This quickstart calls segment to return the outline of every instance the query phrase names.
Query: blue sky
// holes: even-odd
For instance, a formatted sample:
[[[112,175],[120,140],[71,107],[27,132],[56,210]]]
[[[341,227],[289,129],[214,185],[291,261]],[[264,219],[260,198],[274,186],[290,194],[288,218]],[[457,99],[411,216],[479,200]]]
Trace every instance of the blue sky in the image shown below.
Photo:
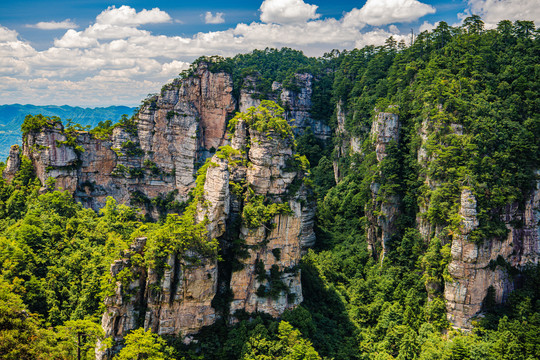
[[[30,41],[36,48],[44,49],[52,45],[55,37],[61,37],[65,31],[64,29],[44,31],[26,26],[45,21],[54,21],[59,22],[68,19],[81,27],[90,25],[99,13],[111,6],[119,7],[123,5],[129,6],[138,10],[158,8],[166,12],[176,21],[164,24],[152,24],[144,28],[153,32],[169,36],[178,35],[190,36],[198,32],[217,31],[225,30],[241,22],[248,23],[259,20],[261,0],[231,1],[158,1],[135,0],[122,2],[82,0],[78,1],[60,0],[45,1],[41,0],[20,0],[16,1],[3,1],[0,5],[0,24],[16,31],[24,38]],[[464,12],[467,7],[467,2],[460,0],[451,1],[423,1],[436,9],[436,13],[427,15],[418,20],[396,25],[405,31],[410,31],[410,28],[417,28],[425,21],[435,22],[443,20],[449,23],[455,23],[459,21],[457,15]],[[324,17],[340,18],[346,12],[363,6],[366,1],[334,0],[317,1],[306,2],[318,6],[318,12]],[[224,22],[219,24],[205,24],[204,14],[208,11],[224,13]]]
[[[321,1],[317,0],[199,1],[149,1],[137,0],[118,2],[86,0],[13,0],[0,2],[0,103],[64,104],[86,106],[125,105],[137,105],[146,94],[158,91],[161,86],[176,75],[198,56],[215,54],[228,56],[258,48],[287,46],[301,50],[311,56],[318,56],[334,48],[343,49],[382,44],[390,35],[398,39],[407,39],[412,28],[415,32],[432,29],[438,21],[445,21],[451,25],[459,25],[464,16],[474,13],[482,16],[488,28],[503,19],[525,19],[540,22],[540,7],[537,0],[481,0],[425,1],[415,0]]]

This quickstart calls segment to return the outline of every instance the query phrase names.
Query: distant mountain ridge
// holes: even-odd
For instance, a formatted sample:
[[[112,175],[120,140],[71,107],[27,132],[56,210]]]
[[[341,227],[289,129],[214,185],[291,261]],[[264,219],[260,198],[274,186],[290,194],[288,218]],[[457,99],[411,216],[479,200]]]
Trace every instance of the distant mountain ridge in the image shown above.
[[[33,115],[40,114],[47,116],[59,116],[63,121],[69,119],[84,126],[89,125],[93,127],[97,125],[99,121],[108,120],[116,121],[124,114],[131,115],[136,107],[118,106],[101,107],[91,108],[76,107],[65,105],[61,106],[51,105],[32,105],[10,104],[8,105],[0,105],[0,161],[2,161],[8,156],[10,146],[14,144],[21,144],[21,138],[20,127],[24,120],[25,116],[29,114]]]

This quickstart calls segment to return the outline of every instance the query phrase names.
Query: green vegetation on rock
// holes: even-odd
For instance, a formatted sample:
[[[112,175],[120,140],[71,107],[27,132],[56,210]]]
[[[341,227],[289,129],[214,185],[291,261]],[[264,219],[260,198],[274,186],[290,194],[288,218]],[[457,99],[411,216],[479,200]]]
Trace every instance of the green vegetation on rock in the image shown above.
[[[237,92],[247,75],[256,77],[262,104],[229,120],[231,133],[240,121],[272,143],[274,135],[294,142],[291,126],[283,118],[284,108],[265,99],[275,81],[296,92],[296,74],[307,73],[314,75],[312,117],[326,119],[335,131],[338,127],[336,104],[344,116],[342,139],[334,138],[329,146],[317,140],[309,128],[295,141],[299,154],[286,164],[289,171],[309,171],[317,202],[315,247],[305,253],[300,269],[285,269],[302,273],[303,303],[277,320],[263,314],[238,314],[235,325],[219,318],[185,345],[180,337],[161,337],[139,328],[127,335],[118,359],[144,358],[165,359],[513,359],[526,360],[540,358],[540,266],[532,264],[517,269],[501,255],[484,266],[514,280],[516,287],[503,304],[496,303],[494,287],[487,290],[480,316],[473,320],[471,332],[454,330],[448,320],[444,292],[450,278],[451,240],[462,233],[460,201],[462,190],[470,190],[477,202],[479,226],[469,234],[469,241],[482,245],[507,236],[505,213],[523,211],[535,185],[540,157],[540,102],[538,94],[538,59],[540,39],[533,23],[526,21],[501,21],[496,29],[485,30],[481,19],[474,15],[455,28],[441,21],[433,31],[420,33],[409,47],[390,38],[383,46],[332,52],[320,58],[310,58],[293,49],[267,49],[229,58],[201,58],[213,72],[230,72]],[[219,259],[219,242],[208,238],[206,220],[195,222],[196,212],[206,209],[204,185],[208,168],[219,165],[208,160],[200,169],[188,204],[174,204],[174,193],[151,199],[133,192],[132,204],[179,211],[156,222],[145,221],[136,209],[118,203],[110,197],[100,213],[82,207],[66,192],[53,191],[51,182],[42,190],[30,160],[23,155],[19,172],[11,182],[0,180],[0,357],[8,359],[74,359],[79,348],[84,358],[92,358],[93,343],[102,337],[98,327],[104,295],[113,295],[117,281],[127,287],[136,275],[132,268],[149,265],[163,272],[168,255],[188,256],[194,252],[207,258]],[[252,194],[248,185],[231,181],[232,194],[245,203],[233,226],[271,227],[274,216],[292,211],[288,204]],[[373,217],[385,222],[383,207],[397,199],[395,229],[385,244],[383,261],[368,252],[367,235]],[[371,128],[374,117],[382,111],[399,115],[399,140],[386,143],[384,160],[378,160]],[[261,259],[253,269],[262,285],[256,293],[269,299],[288,290],[276,264],[267,272]],[[131,254],[131,265],[112,278],[108,267],[138,237],[148,238],[144,256]],[[124,116],[117,125],[105,121],[89,132],[100,139],[109,139],[115,126],[121,127],[130,135],[137,136],[136,118]],[[26,118],[22,130],[25,135],[59,123],[59,119],[37,115]],[[228,145],[216,151],[216,156],[234,166],[241,153]],[[248,249],[237,239],[232,239],[231,252],[240,259]],[[141,176],[141,171],[117,166],[117,176]],[[137,157],[138,144],[125,142],[122,151]],[[276,248],[265,261],[283,261],[283,254]],[[526,232],[521,218],[511,224],[516,234]],[[426,220],[432,226],[426,235],[419,230],[418,223]],[[73,146],[73,138],[80,129],[73,127],[64,145]],[[213,301],[226,309],[231,293]],[[144,163],[157,177],[160,164]],[[157,97],[151,96],[145,104],[156,107]],[[195,76],[196,64],[182,76]],[[354,138],[356,150],[348,143]]]

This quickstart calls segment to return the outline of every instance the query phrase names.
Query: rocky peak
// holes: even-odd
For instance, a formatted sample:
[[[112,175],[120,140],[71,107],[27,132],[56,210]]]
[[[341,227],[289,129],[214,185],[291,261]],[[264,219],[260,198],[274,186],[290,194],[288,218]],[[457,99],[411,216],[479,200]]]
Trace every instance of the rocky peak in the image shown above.
[[[19,145],[12,145],[10,149],[9,156],[7,161],[6,166],[2,174],[3,178],[7,180],[7,181],[11,181],[15,176],[20,167],[21,163],[20,153],[20,149]]]
[[[331,129],[327,124],[328,120],[323,121],[315,119],[311,116],[314,75],[307,73],[294,74],[293,84],[287,87],[278,82],[274,81],[272,85],[272,90],[270,94],[266,94],[269,100],[280,102],[286,110],[284,116],[294,128],[295,135],[299,135],[303,134],[306,128],[310,127],[315,136],[323,140],[328,140],[331,135]],[[255,107],[261,104],[260,79],[258,74],[253,74],[244,78],[244,85],[240,90],[239,105],[240,111],[244,111],[251,107]]]
[[[177,202],[185,201],[189,192],[195,184],[196,169],[219,147],[227,143],[226,134],[227,119],[234,111],[237,105],[232,93],[232,77],[225,73],[211,73],[206,63],[200,63],[191,76],[176,80],[162,88],[162,92],[145,100],[137,114],[131,119],[126,118],[108,134],[98,136],[82,131],[69,130],[69,134],[59,122],[28,133],[23,142],[23,154],[31,159],[39,179],[43,184],[50,177],[56,180],[57,187],[69,190],[83,204],[96,210],[104,206],[106,197],[111,195],[119,202],[138,206],[155,217],[161,211],[151,205],[151,199],[172,194]]]
[[[265,126],[273,122],[250,123],[238,116],[232,121],[235,129],[230,146],[221,147],[199,172],[193,202],[183,216],[193,216],[197,223],[206,226],[208,241],[218,239],[226,265],[219,265],[215,257],[210,257],[193,249],[183,253],[170,253],[166,259],[166,269],[161,272],[153,266],[129,266],[128,260],[119,260],[111,268],[111,281],[121,269],[129,269],[134,280],[129,284],[114,283],[116,290],[106,300],[107,309],[102,321],[106,334],[119,344],[125,334],[139,323],[159,334],[181,335],[186,342],[204,326],[211,325],[221,316],[234,323],[236,311],[241,310],[249,313],[264,312],[277,317],[287,309],[297,306],[302,300],[299,264],[303,251],[315,242],[313,227],[315,208],[310,188],[303,182],[306,175],[302,162],[294,153],[293,132],[284,120],[274,128]],[[221,298],[232,293],[232,300],[225,309],[212,307],[212,300]],[[101,353],[98,358],[104,358],[112,353]],[[194,206],[196,210],[191,214],[189,208]],[[143,246],[141,254],[147,251]],[[136,309],[146,309],[143,313]]]

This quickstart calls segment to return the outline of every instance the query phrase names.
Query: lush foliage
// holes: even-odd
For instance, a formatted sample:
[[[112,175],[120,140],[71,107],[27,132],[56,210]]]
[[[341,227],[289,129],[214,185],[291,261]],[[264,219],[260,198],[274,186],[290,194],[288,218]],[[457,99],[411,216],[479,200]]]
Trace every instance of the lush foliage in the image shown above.
[[[248,127],[257,131],[262,135],[271,138],[272,135],[277,135],[284,139],[292,139],[294,135],[293,134],[292,129],[288,122],[282,117],[284,109],[274,102],[267,100],[262,100],[260,105],[257,107],[252,107],[242,113],[238,113],[229,123],[229,129],[231,133],[234,133],[237,123],[241,120],[245,122]]]
[[[125,340],[125,346],[114,359],[117,360],[136,360],[140,359],[155,360],[164,360],[173,359],[173,348],[166,346],[166,342],[160,337],[149,330],[145,332],[143,328],[139,328],[126,335]]]
[[[261,314],[238,314],[239,322],[232,326],[222,319],[202,331],[189,346],[177,338],[163,338],[139,328],[128,335],[118,359],[274,359],[540,359],[540,267],[514,269],[501,257],[487,266],[507,273],[519,285],[504,304],[496,304],[492,288],[483,303],[483,317],[476,319],[471,333],[453,330],[447,320],[444,287],[449,279],[450,244],[453,234],[459,233],[459,199],[462,189],[470,189],[478,201],[480,226],[470,236],[480,244],[507,235],[500,214],[511,203],[521,210],[535,183],[540,153],[540,101],[538,85],[538,61],[540,36],[531,21],[501,22],[496,30],[484,30],[482,20],[473,15],[456,29],[441,21],[433,32],[420,33],[409,47],[390,38],[384,46],[333,52],[315,60],[291,49],[256,51],[231,58],[201,58],[213,72],[230,72],[237,92],[247,75],[256,78],[262,98],[272,93],[273,81],[292,91],[296,91],[296,74],[305,72],[314,75],[312,115],[337,128],[336,104],[345,116],[345,136],[328,144],[316,138],[310,128],[296,140],[299,156],[291,158],[290,169],[307,171],[309,166],[318,204],[316,221],[317,245],[304,256],[301,268],[304,302],[277,321]],[[209,162],[201,166],[189,204],[173,203],[174,194],[165,194],[152,200],[133,193],[133,203],[164,210],[159,223],[145,222],[136,210],[109,199],[99,215],[75,203],[69,193],[41,189],[29,160],[23,156],[19,172],[10,183],[0,178],[0,357],[8,359],[33,359],[91,357],[94,343],[103,336],[98,327],[102,296],[111,293],[115,281],[128,282],[132,274],[126,270],[112,279],[108,273],[110,263],[140,235],[148,238],[145,257],[132,258],[134,264],[164,269],[167,256],[172,253],[181,256],[191,250],[209,257],[219,257],[218,241],[208,238],[204,221],[196,223],[193,218],[204,206],[204,185],[207,168],[219,165]],[[241,120],[271,142],[273,135],[293,140],[291,127],[283,118],[285,109],[264,99],[261,105],[231,119],[230,130]],[[275,215],[290,211],[289,205],[253,195],[245,184],[231,183],[233,193],[245,201],[241,220],[249,227],[270,226]],[[368,251],[366,235],[371,215],[381,215],[381,205],[400,198],[395,234],[387,241],[384,261],[376,260]],[[400,143],[389,143],[384,160],[378,163],[370,130],[375,110],[400,114]],[[256,274],[270,286],[259,288],[259,295],[272,296],[286,289],[276,268]],[[132,135],[136,133],[135,118],[122,117],[118,125],[106,121],[90,132],[104,140],[117,125]],[[31,115],[23,123],[23,134],[56,124],[58,119]],[[233,166],[240,151],[224,146],[216,154]],[[426,242],[416,227],[423,219],[438,227]],[[331,152],[347,145],[348,138],[354,138],[361,150],[356,153]],[[125,142],[122,149],[130,156],[141,155],[136,142]],[[67,146],[81,129],[68,124]],[[154,175],[160,174],[156,163],[144,163]],[[156,97],[151,95],[145,105],[155,106]],[[193,76],[196,65],[182,76]],[[247,249],[235,243],[239,254]],[[180,214],[163,216],[173,209]],[[379,185],[375,196],[371,186]],[[277,261],[282,253],[274,251]]]
[[[30,115],[26,116],[21,127],[21,131],[24,138],[31,132],[37,132],[46,127],[52,127],[56,124],[62,123],[61,122],[60,118],[56,116],[50,117],[39,114],[34,116]]]

